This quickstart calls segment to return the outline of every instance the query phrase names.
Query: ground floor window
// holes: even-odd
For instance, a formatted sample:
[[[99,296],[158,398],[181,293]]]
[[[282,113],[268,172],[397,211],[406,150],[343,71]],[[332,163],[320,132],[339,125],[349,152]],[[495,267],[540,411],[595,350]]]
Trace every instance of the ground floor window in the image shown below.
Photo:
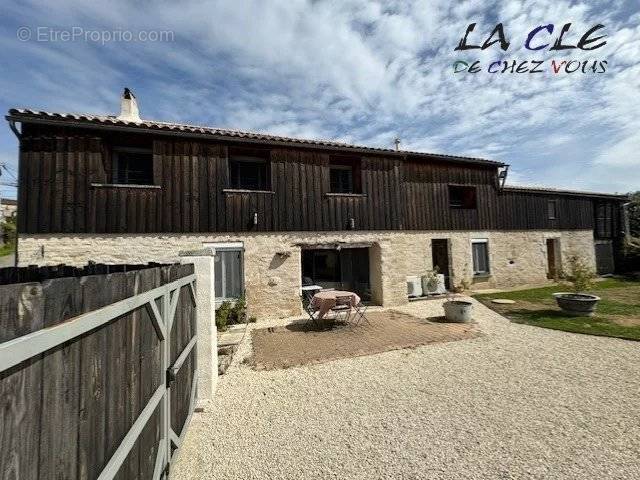
[[[472,243],[473,271],[474,275],[486,275],[490,273],[489,259],[488,250],[488,239],[474,239]]]
[[[230,244],[211,244],[206,246],[214,248],[216,252],[214,262],[214,284],[216,300],[235,299],[240,298],[244,293],[244,284],[243,247],[241,243],[234,243]]]

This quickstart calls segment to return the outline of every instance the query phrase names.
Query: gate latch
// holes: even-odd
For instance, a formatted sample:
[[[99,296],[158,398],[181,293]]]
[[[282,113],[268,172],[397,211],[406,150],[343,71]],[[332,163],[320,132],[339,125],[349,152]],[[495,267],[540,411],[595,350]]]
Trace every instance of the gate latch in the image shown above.
[[[170,388],[172,383],[176,380],[176,373],[172,367],[171,367],[167,369],[166,374],[166,388]]]

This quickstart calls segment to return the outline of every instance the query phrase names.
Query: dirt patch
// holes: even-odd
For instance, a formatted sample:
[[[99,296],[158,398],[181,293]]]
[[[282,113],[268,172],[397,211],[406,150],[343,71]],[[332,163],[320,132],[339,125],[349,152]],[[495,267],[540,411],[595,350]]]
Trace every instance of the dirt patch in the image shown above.
[[[605,318],[611,322],[622,326],[631,327],[636,327],[640,326],[640,317],[632,317],[617,315],[609,315]]]
[[[640,306],[640,287],[627,287],[625,288],[613,288],[604,290],[596,291],[595,294],[611,301],[615,301],[631,305],[636,305]]]
[[[522,300],[518,300],[513,304],[497,304],[493,303],[489,300],[482,299],[481,301],[484,305],[501,314],[507,316],[512,312],[533,311],[540,312],[549,310],[550,304],[542,303],[536,303]]]
[[[263,369],[267,370],[319,363],[345,358],[367,355],[393,350],[415,347],[432,343],[462,340],[478,336],[479,332],[474,325],[437,323],[395,311],[385,311],[366,314],[371,324],[362,324],[358,326],[339,324],[328,330],[318,330],[309,324],[294,324],[286,326],[253,330],[252,334],[253,350],[252,362],[256,369]]]

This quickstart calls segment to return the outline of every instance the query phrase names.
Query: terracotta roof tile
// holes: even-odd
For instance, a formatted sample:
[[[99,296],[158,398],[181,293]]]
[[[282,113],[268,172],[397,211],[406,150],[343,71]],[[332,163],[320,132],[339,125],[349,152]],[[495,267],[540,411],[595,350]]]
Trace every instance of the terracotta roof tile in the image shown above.
[[[29,119],[72,123],[80,122],[100,126],[117,126],[192,134],[208,135],[233,139],[243,139],[320,147],[328,147],[333,149],[356,150],[377,153],[426,157],[439,160],[466,163],[491,165],[496,167],[506,165],[501,162],[481,158],[401,150],[397,151],[392,149],[349,144],[347,143],[321,139],[306,139],[253,132],[185,124],[143,120],[139,122],[126,121],[110,115],[96,115],[72,113],[57,113],[27,109],[11,109],[8,114],[7,119],[19,121],[28,121]]]

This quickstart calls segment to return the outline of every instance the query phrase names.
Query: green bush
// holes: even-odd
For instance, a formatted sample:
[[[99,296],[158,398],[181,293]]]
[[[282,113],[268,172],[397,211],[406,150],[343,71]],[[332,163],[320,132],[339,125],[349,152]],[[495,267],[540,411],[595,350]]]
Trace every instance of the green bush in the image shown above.
[[[219,330],[223,331],[230,325],[245,323],[246,321],[246,301],[244,295],[233,302],[228,301],[224,301],[216,311],[216,325]]]
[[[229,319],[232,308],[232,304],[228,301],[224,301],[218,309],[217,309],[215,317],[216,326],[218,330],[222,331],[226,330],[229,323]]]
[[[575,293],[580,293],[585,292],[593,286],[593,282],[596,277],[596,273],[583,257],[577,255],[573,255],[568,259],[569,271],[565,278],[569,283],[571,291]]]
[[[236,324],[245,323],[246,319],[246,301],[244,296],[242,296],[236,300],[234,305],[231,311],[229,322],[231,324]]]
[[[16,236],[16,221],[15,217],[9,217],[2,221],[1,225],[2,237],[2,241],[5,243],[14,243]]]

